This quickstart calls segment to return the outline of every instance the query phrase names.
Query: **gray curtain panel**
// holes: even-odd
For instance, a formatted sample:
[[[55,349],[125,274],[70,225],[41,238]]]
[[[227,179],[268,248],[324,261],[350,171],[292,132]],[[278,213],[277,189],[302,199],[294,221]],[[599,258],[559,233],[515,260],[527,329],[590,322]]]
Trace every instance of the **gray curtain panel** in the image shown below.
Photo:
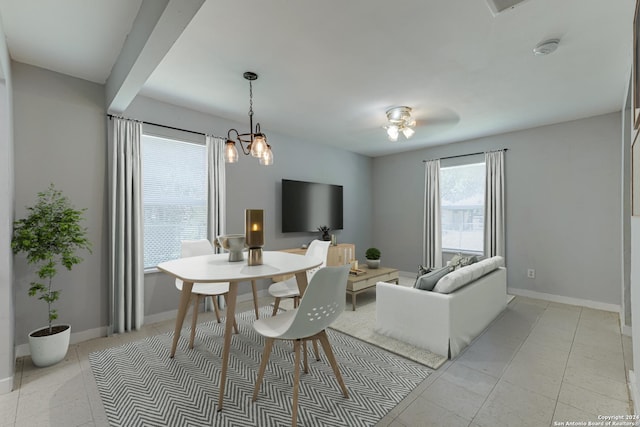
[[[425,267],[436,268],[442,266],[441,222],[440,191],[439,181],[440,171],[440,160],[433,160],[425,162],[425,184],[424,207],[424,218],[423,222],[424,226],[423,241],[423,264]]]
[[[484,242],[484,253],[485,257],[500,256],[505,257],[505,210],[504,187],[504,151],[485,152],[486,175],[485,198],[484,231],[485,235]]]
[[[144,274],[142,200],[142,170],[141,147],[142,123],[121,118],[111,117],[108,142],[109,146],[109,234],[109,275],[110,307],[109,333],[121,333],[138,329],[144,324]]]
[[[208,239],[213,242],[217,236],[225,234],[226,213],[226,182],[224,152],[225,140],[222,138],[206,135],[205,138],[207,150],[208,164]],[[214,310],[210,298],[205,298],[205,310],[208,311]],[[224,299],[219,295],[218,302],[220,307],[224,308]],[[221,249],[216,248],[216,252],[220,252]]]

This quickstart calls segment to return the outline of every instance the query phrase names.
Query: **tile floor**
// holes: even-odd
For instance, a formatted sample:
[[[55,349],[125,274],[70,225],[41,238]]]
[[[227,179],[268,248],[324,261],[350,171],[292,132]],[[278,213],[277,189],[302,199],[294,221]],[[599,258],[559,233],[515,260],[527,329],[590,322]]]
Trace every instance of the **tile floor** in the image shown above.
[[[520,297],[516,297],[509,305],[506,311],[456,359],[448,362],[432,374],[377,424],[382,427],[451,426],[487,427],[500,426],[549,426],[561,421],[597,421],[598,415],[630,414],[631,408],[625,377],[631,367],[631,339],[619,333],[618,314]],[[15,391],[0,396],[0,427],[27,426],[108,426],[88,360],[88,353],[173,330],[173,320],[145,326],[141,331],[123,335],[92,340],[71,346],[65,361],[49,368],[35,368],[28,357],[16,361]],[[239,303],[238,310],[251,309],[251,302]],[[210,320],[207,313],[201,317],[202,321]],[[265,298],[260,303],[267,304],[272,301]]]

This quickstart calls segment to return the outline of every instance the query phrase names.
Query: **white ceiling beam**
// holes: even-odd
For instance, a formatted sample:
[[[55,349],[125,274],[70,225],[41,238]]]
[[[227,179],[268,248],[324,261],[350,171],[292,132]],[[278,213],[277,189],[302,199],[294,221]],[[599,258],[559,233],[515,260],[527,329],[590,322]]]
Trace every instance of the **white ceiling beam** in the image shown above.
[[[155,69],[201,7],[205,0],[143,0],[130,32],[106,82],[106,104],[108,113],[118,114],[123,113],[141,89],[148,78]]]

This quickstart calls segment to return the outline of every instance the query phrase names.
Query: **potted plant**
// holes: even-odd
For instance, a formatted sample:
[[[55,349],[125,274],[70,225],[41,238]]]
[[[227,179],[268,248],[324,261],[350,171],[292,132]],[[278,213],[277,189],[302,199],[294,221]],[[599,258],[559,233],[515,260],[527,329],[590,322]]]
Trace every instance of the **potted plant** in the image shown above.
[[[326,226],[321,226],[317,228],[322,234],[321,238],[322,238],[323,241],[330,241],[331,239],[329,232],[331,230],[330,227]]]
[[[379,249],[374,247],[371,247],[366,250],[365,255],[367,266],[371,269],[376,269],[379,267],[380,263],[380,259],[381,253]]]
[[[29,333],[29,342],[32,360],[36,366],[48,366],[63,360],[68,348],[70,333],[70,325],[57,325],[52,322],[58,318],[57,310],[52,306],[59,298],[61,291],[53,288],[53,280],[59,267],[63,266],[69,270],[83,260],[75,253],[82,248],[91,252],[91,245],[86,236],[88,231],[80,225],[86,209],[78,210],[73,207],[68,198],[51,184],[45,192],[38,193],[37,203],[31,207],[27,207],[28,215],[24,218],[15,221],[11,246],[14,254],[25,253],[28,264],[37,266],[37,274],[40,280],[32,282],[28,292],[30,296],[36,296],[47,304],[49,325]]]

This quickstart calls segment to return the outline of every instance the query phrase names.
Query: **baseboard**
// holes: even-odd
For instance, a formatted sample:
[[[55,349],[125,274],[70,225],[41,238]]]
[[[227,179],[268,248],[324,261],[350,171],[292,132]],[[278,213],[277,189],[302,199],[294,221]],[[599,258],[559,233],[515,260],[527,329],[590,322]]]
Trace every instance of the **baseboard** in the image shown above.
[[[605,303],[589,300],[577,298],[561,296],[557,295],[533,291],[516,288],[508,288],[507,292],[512,295],[528,297],[547,301],[590,308],[606,311],[620,313],[621,309],[621,305]]]
[[[108,327],[106,326],[77,332],[72,332],[70,338],[70,344],[75,344],[86,341],[91,339],[103,337],[107,336]],[[144,321],[145,324],[151,324],[173,319],[175,319],[177,315],[177,309],[145,316]],[[25,343],[15,346],[15,357],[17,358],[31,355],[30,354],[29,343]],[[253,295],[250,291],[249,293],[244,293],[237,296],[237,303],[253,300]],[[265,289],[257,292],[258,298],[268,296],[268,291]]]
[[[105,326],[103,327],[95,328],[87,330],[77,332],[72,332],[70,336],[70,345],[75,344],[86,341],[92,339],[103,337],[107,335],[107,327]],[[26,356],[30,355],[29,343],[26,343],[15,346],[15,357],[17,358]],[[73,331],[73,325],[71,330]]]
[[[12,375],[11,377],[0,379],[0,395],[10,393],[13,389],[14,380],[14,376]]]
[[[640,394],[638,389],[637,384],[636,378],[633,370],[629,370],[629,382],[628,386],[630,393],[631,399],[633,403],[634,414],[640,414]]]

